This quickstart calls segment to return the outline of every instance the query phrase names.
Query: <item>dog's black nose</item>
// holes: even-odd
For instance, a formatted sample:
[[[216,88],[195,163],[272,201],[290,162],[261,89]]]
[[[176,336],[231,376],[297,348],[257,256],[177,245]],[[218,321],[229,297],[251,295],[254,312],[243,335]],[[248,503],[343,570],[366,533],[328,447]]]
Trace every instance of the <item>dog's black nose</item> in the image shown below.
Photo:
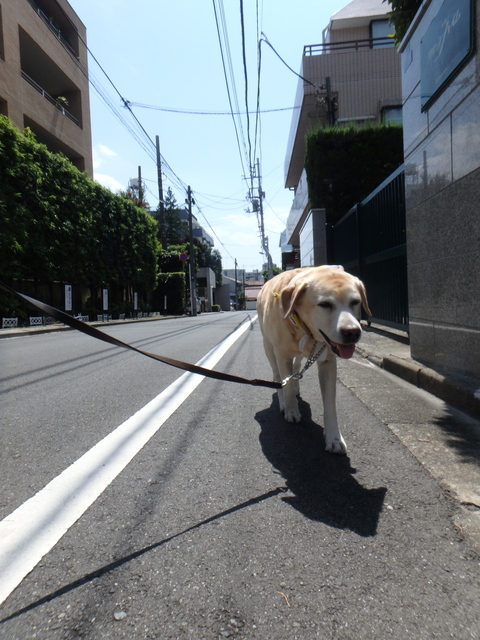
[[[345,343],[354,343],[358,341],[360,337],[361,333],[361,329],[357,327],[352,327],[350,328],[345,328],[340,331],[342,335]]]

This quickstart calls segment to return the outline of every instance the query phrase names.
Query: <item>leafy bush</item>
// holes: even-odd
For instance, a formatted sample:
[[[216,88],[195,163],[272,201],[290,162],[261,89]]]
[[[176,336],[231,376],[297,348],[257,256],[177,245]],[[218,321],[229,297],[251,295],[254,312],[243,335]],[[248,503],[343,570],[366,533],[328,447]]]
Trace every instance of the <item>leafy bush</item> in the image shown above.
[[[408,28],[420,6],[423,0],[387,0],[391,7],[391,12],[388,14],[395,30],[395,41],[398,45],[403,38]]]
[[[309,199],[312,208],[326,208],[327,222],[333,223],[340,219],[353,205],[362,200],[396,169],[403,161],[403,140],[402,127],[397,125],[382,126],[359,128],[352,127],[339,128],[335,127],[325,128],[321,127],[308,133],[306,137],[306,154],[305,165],[307,176]]]
[[[220,312],[221,310],[221,308],[219,304],[213,304],[212,307],[212,311],[215,312]]]
[[[28,131],[24,134],[14,127],[6,117],[0,115],[0,153],[2,160],[0,167],[0,278],[6,280],[21,279],[47,283],[59,282],[75,283],[92,288],[115,284],[122,288],[132,288],[145,294],[156,286],[158,245],[155,221],[149,213],[125,199],[113,194],[77,169],[62,155],[49,152],[45,146],[36,142]]]

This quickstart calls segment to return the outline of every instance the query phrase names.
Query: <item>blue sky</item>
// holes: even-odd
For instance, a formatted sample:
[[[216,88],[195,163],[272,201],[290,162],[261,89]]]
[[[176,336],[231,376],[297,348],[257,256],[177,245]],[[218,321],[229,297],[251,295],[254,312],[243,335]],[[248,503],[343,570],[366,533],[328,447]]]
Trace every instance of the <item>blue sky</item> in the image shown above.
[[[255,137],[257,93],[257,31],[256,6],[259,11],[259,31],[264,32],[275,49],[296,72],[300,70],[303,45],[320,43],[331,15],[347,4],[348,0],[244,0],[244,24],[250,127],[245,114],[235,119],[239,132],[238,143],[230,108],[215,19],[215,7],[219,22],[226,26],[232,73],[228,72],[230,95],[235,106],[235,94],[241,111],[245,111],[245,79],[241,33],[240,0],[145,0],[135,3],[130,0],[68,0],[87,29],[87,44],[102,70],[90,56],[89,69],[97,90],[90,86],[90,95],[95,179],[114,191],[126,188],[141,166],[149,203],[156,208],[158,201],[157,174],[154,149],[122,102],[121,97],[134,105],[147,105],[161,109],[132,106],[132,110],[152,141],[159,135],[162,156],[168,165],[163,170],[164,191],[171,186],[179,205],[184,204],[186,185],[191,185],[196,203],[194,214],[213,239],[221,254],[224,268],[233,268],[235,258],[239,267],[250,271],[261,267],[263,260],[256,216],[246,211],[250,207],[246,197],[248,186],[244,178],[249,169],[249,159],[260,159],[264,205],[265,226],[273,261],[280,265],[279,240],[293,200],[293,193],[284,188],[284,163],[298,79],[263,42],[261,49],[260,97],[260,126]],[[202,115],[184,112],[207,112]]]

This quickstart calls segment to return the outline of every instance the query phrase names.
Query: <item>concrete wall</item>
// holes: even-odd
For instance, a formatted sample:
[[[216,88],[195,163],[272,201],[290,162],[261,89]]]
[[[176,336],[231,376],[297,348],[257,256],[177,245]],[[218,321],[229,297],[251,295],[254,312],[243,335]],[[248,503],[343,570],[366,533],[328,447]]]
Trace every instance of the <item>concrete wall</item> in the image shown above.
[[[311,209],[300,232],[300,267],[320,266],[327,263],[326,226],[326,213],[325,209]]]
[[[422,112],[420,42],[432,27],[438,12],[442,10],[443,0],[432,0],[424,4],[401,45],[403,78],[407,237],[411,347],[412,357],[435,367],[445,367],[480,376],[480,217],[478,211],[480,196],[480,120],[479,51],[456,70],[434,101]],[[476,17],[477,43],[480,5],[477,1]]]

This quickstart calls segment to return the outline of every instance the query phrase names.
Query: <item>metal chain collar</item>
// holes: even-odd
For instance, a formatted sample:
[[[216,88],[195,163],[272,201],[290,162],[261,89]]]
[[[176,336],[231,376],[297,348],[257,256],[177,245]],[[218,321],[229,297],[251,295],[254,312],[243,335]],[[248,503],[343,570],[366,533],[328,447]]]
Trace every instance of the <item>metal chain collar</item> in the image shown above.
[[[317,353],[315,353],[316,348],[319,343],[315,341],[311,351],[302,370],[300,372],[294,373],[289,376],[282,381],[282,387],[284,387],[291,379],[298,380],[302,379],[304,374],[308,368],[314,364],[327,347],[327,343],[324,343]]]

